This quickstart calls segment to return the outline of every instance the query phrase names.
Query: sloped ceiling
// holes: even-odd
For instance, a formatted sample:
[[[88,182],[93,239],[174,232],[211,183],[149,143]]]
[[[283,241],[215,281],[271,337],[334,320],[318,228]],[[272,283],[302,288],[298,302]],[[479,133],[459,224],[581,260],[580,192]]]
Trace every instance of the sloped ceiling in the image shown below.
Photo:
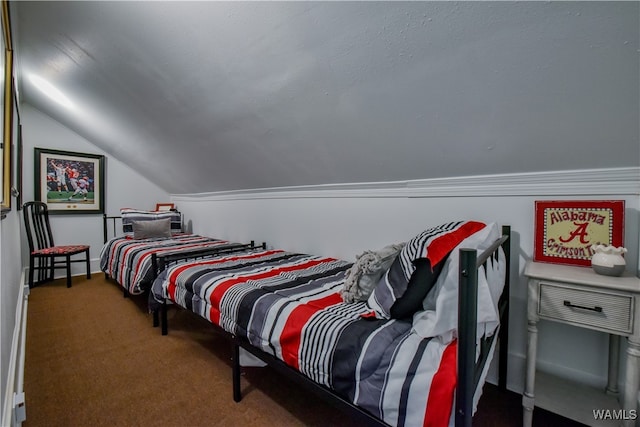
[[[11,6],[21,98],[134,168],[173,194],[316,184],[383,181],[522,172],[636,166],[640,164],[639,121],[639,2],[101,2],[15,2]],[[50,100],[29,82],[32,73],[45,79],[66,95],[73,105],[69,109]]]

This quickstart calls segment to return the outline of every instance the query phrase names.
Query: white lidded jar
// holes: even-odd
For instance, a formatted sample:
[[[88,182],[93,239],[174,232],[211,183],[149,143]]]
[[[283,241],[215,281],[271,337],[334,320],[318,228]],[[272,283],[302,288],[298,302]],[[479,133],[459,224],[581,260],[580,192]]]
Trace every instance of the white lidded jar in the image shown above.
[[[591,248],[594,253],[591,261],[592,267],[596,273],[609,276],[620,276],[625,271],[626,263],[623,254],[627,252],[627,248],[607,245],[595,245]]]

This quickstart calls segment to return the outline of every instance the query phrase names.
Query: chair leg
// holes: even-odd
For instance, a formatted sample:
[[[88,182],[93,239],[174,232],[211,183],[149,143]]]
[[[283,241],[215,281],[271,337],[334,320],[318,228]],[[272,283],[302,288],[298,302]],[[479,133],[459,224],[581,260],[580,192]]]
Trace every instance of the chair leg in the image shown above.
[[[42,269],[43,263],[42,265],[43,261],[41,258],[35,258],[34,261],[34,275],[36,270],[37,270],[37,275],[35,279],[34,279],[37,283],[45,279],[41,276],[48,274],[48,272],[46,268]],[[35,287],[35,282],[34,285]]]
[[[34,258],[35,257],[31,256],[29,258],[29,288],[33,288],[34,270]]]
[[[49,258],[43,258],[42,260],[44,264],[42,265],[44,266],[48,266],[50,261],[51,264],[49,270],[49,274],[47,278],[43,278],[43,280],[52,281],[54,280],[55,264],[55,257],[51,257]],[[43,270],[44,273],[47,270]]]
[[[91,277],[90,261],[89,256],[89,249],[87,249],[86,252],[86,275],[87,279],[90,279]]]
[[[50,276],[49,270],[49,266],[48,262],[49,258],[43,258],[39,257],[34,260],[34,269],[37,270],[37,283],[45,282]]]
[[[66,274],[67,284],[67,288],[69,288],[72,286],[71,279],[71,262],[70,255],[67,255],[66,258]]]

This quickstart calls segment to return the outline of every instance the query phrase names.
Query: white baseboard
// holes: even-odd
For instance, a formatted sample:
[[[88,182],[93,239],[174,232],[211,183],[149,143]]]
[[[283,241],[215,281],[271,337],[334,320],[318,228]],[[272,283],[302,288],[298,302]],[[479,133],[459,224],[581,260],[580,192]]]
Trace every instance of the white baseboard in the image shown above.
[[[556,364],[552,362],[537,360],[537,371],[543,372],[593,387],[604,389],[607,379],[602,376],[595,375],[591,373]],[[508,365],[508,379],[507,388],[517,393],[522,394],[524,387],[524,374],[526,371],[526,356],[523,354],[509,352]],[[492,383],[496,383],[494,378],[498,377],[490,374],[488,381]]]
[[[16,394],[21,395],[23,392],[23,383],[26,330],[26,326],[28,295],[28,288],[26,282],[26,274],[27,270],[25,267],[22,272],[16,304],[16,310],[15,323],[13,332],[7,377],[6,387],[4,397],[2,416],[2,426],[20,426],[23,420],[24,406],[20,409],[21,413],[16,414],[15,398]]]

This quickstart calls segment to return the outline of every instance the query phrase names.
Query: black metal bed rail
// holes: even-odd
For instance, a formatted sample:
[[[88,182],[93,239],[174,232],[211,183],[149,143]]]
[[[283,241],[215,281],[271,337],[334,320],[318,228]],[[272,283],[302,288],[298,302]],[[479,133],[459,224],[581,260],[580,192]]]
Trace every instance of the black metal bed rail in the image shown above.
[[[486,250],[478,255],[476,249],[460,249],[458,320],[458,378],[455,407],[455,427],[471,427],[472,423],[474,394],[487,361],[493,341],[500,338],[499,369],[499,386],[506,386],[506,374],[508,343],[508,334],[501,328],[500,333],[483,338],[480,344],[480,354],[476,362],[477,307],[478,287],[478,269],[492,257],[497,257],[498,249],[501,245],[505,253],[507,266],[504,289],[499,301],[499,310],[501,317],[501,326],[508,323],[510,245],[508,244],[510,237],[510,226],[502,226],[502,237],[498,239]]]
[[[349,414],[353,419],[356,424],[369,427],[389,427],[389,425],[367,411],[347,400],[330,389],[313,381],[303,374],[288,365],[276,357],[261,350],[253,346],[245,339],[229,333],[219,326],[214,324],[215,328],[220,330],[231,339],[232,347],[232,370],[233,398],[235,402],[241,402],[242,396],[240,383],[241,373],[241,368],[239,358],[239,349],[241,347],[264,362],[275,371],[315,394],[337,409]]]
[[[152,255],[152,265],[156,273],[154,277],[169,266],[180,262],[191,261],[224,254],[236,252],[248,249],[255,249],[260,247],[266,250],[266,241],[257,247],[254,240],[247,244],[235,243],[221,244],[220,246],[191,250],[187,252],[180,252],[169,254],[158,255],[154,253]]]
[[[503,241],[502,246],[505,256],[506,267],[505,270],[505,285],[501,296],[499,300],[498,306],[500,318],[500,329],[498,334],[498,338],[500,343],[499,351],[498,384],[501,390],[507,390],[508,350],[509,322],[510,292],[511,256],[511,226],[502,226],[502,232],[503,236],[507,236],[507,239]]]
[[[109,234],[108,232],[109,230],[109,220],[111,220],[112,224],[111,224],[113,231],[113,236],[116,236],[116,222],[117,220],[123,218],[120,216],[110,216],[106,214],[103,214],[103,239],[104,239],[103,243],[107,243]]]

